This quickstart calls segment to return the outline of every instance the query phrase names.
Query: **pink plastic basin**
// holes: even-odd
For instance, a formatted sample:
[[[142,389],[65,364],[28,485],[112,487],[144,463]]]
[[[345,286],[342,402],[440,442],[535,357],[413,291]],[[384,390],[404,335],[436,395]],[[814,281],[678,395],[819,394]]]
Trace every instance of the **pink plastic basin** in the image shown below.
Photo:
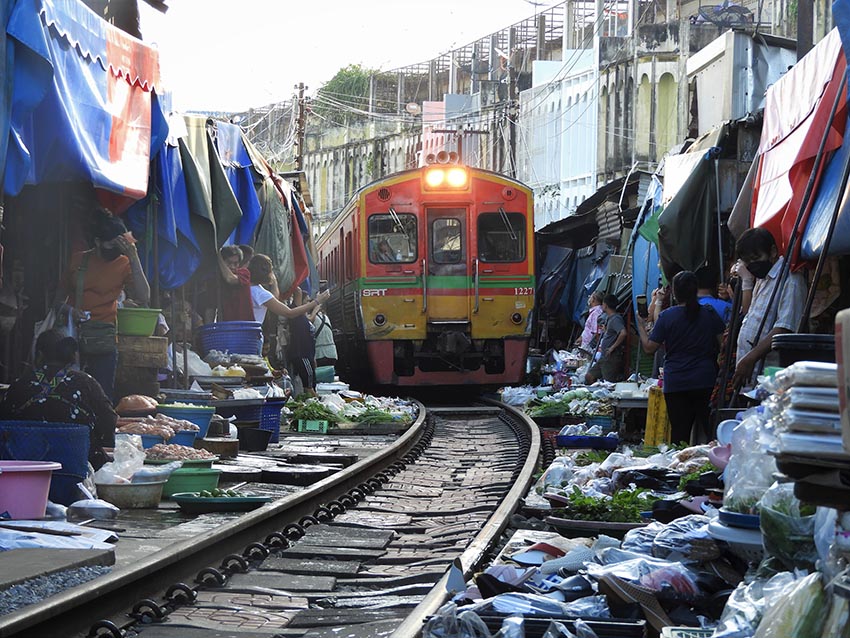
[[[44,517],[47,504],[52,472],[61,469],[62,465],[56,462],[28,461],[0,461],[0,514],[7,511],[12,519],[39,519]]]

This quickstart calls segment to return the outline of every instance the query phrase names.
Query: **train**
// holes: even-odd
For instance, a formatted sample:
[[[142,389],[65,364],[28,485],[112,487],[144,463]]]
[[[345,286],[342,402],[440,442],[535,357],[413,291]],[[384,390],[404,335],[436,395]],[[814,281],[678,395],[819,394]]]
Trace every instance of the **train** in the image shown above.
[[[317,241],[319,274],[332,291],[327,306],[338,350],[338,370],[342,379],[396,386],[435,385],[506,385],[523,380],[535,305],[533,190],[515,179],[487,170],[464,165],[443,151],[421,167],[389,175],[360,188]]]

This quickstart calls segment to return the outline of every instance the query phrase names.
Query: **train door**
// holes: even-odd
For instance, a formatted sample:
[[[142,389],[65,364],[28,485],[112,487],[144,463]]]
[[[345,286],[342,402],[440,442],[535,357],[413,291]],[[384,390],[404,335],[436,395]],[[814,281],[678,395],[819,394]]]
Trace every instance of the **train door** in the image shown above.
[[[469,275],[469,255],[467,219],[468,212],[466,208],[456,207],[439,208],[429,207],[426,211],[426,248],[424,270],[425,288],[425,306],[427,319],[431,322],[450,322],[469,321],[470,308],[468,303]]]

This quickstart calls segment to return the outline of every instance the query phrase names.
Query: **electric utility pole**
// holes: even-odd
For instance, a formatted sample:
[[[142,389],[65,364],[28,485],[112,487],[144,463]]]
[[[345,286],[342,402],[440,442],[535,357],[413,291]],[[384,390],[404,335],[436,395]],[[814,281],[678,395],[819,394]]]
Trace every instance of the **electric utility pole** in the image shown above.
[[[296,135],[296,144],[297,148],[295,156],[295,168],[298,172],[303,170],[306,129],[306,104],[304,94],[307,88],[304,83],[300,83],[293,88],[298,90],[297,106]]]

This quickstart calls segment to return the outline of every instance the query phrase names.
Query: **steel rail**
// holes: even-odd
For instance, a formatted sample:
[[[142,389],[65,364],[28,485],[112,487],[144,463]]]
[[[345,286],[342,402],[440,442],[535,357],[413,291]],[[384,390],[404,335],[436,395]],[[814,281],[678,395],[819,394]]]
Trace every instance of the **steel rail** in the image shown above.
[[[246,514],[202,537],[182,540],[131,565],[117,569],[88,583],[69,589],[46,600],[0,617],[0,638],[16,636],[62,637],[85,633],[95,619],[112,619],[119,625],[129,622],[125,612],[136,601],[150,596],[152,591],[159,592],[210,565],[211,557],[221,558],[242,549],[304,516],[312,515],[318,506],[335,499],[401,458],[415,445],[425,428],[427,414],[424,406],[417,401],[419,417],[394,443],[300,492],[283,498],[273,504]]]
[[[527,428],[530,436],[530,443],[526,459],[512,487],[488,521],[459,558],[464,580],[468,580],[479,566],[488,551],[498,539],[506,527],[510,518],[533,483],[533,475],[537,468],[541,442],[539,429],[532,419],[513,407],[493,400],[484,399],[487,403],[499,407],[509,414],[514,420]],[[440,579],[431,591],[412,611],[398,628],[392,633],[391,638],[414,638],[420,635],[426,619],[435,613],[455,593],[448,590],[449,569],[446,574]]]

